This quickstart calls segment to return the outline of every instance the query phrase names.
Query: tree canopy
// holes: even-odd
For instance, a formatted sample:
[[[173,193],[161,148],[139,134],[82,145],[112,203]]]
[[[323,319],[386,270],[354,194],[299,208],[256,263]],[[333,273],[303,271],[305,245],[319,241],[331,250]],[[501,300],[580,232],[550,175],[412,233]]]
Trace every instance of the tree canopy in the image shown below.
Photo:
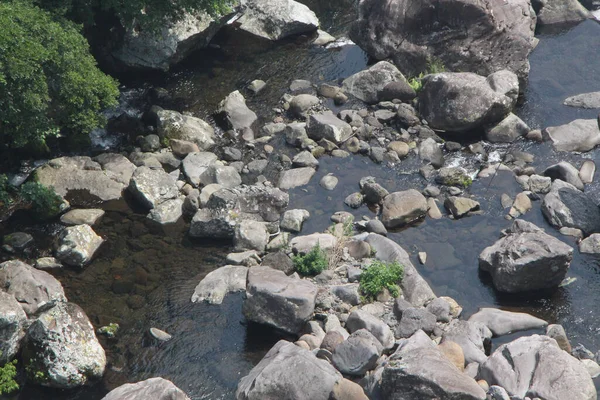
[[[10,2],[2,1],[0,5],[0,80],[0,144],[13,148],[28,145],[43,144],[46,138],[61,132],[68,135],[87,135],[92,129],[105,123],[100,111],[115,104],[119,92],[116,81],[99,70],[95,60],[89,52],[89,45],[75,24],[66,20],[57,21],[46,11],[21,1]]]

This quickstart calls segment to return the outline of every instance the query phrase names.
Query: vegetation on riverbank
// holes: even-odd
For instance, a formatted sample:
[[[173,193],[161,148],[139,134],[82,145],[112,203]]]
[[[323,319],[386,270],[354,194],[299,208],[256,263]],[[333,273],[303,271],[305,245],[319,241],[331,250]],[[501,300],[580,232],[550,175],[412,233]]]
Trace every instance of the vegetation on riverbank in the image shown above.
[[[375,259],[370,266],[364,269],[360,277],[360,291],[367,301],[372,301],[387,288],[392,297],[397,298],[400,294],[400,289],[398,285],[402,280],[404,276],[404,268],[398,262],[389,263],[385,263]]]
[[[9,394],[19,389],[19,386],[15,379],[17,372],[16,368],[17,360],[13,360],[0,367],[0,395]]]
[[[42,220],[51,218],[59,214],[61,206],[63,202],[62,198],[58,195],[53,190],[33,181],[25,183],[17,188],[9,184],[6,175],[0,174],[0,218],[4,214],[9,213],[10,209],[28,208],[36,218]]]

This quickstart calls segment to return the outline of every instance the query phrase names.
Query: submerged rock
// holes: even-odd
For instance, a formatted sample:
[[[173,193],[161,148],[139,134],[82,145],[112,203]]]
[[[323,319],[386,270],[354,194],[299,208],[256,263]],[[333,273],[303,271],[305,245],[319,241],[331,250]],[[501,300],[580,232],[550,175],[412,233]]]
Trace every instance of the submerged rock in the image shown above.
[[[159,377],[157,377],[134,383],[128,383],[120,386],[114,389],[101,399],[103,400],[186,400],[190,400],[188,396],[170,381]]]
[[[499,240],[493,245],[483,250],[479,257],[479,268],[490,273],[495,287],[498,291],[513,293],[556,288],[564,279],[569,268],[573,253],[573,249],[564,243],[549,235],[533,224],[522,220],[516,220],[506,232],[504,237]]]
[[[61,216],[60,220],[63,224],[68,225],[78,225],[85,224],[91,226],[95,225],[102,217],[105,213],[105,211],[100,209],[75,209],[69,211]]]
[[[72,303],[59,303],[39,316],[28,329],[22,353],[23,362],[31,380],[39,385],[65,389],[79,387],[101,378],[104,372],[106,361],[105,352],[97,339],[92,325],[83,310],[78,306]]]
[[[600,108],[600,92],[592,92],[588,93],[585,93],[569,97],[565,100],[563,104],[569,106],[574,107],[591,109]],[[573,2],[579,4],[579,2],[575,0],[568,0]],[[585,17],[581,19],[587,19]]]
[[[600,144],[600,128],[596,119],[577,119],[567,124],[555,127],[548,127],[543,131],[549,138],[552,142],[554,147],[557,151],[569,151],[586,152],[591,150]]]
[[[233,266],[229,265],[217,269],[207,274],[201,282],[197,285],[191,298],[192,303],[206,301],[211,304],[221,304],[226,294],[237,291],[245,290],[248,268],[243,266]]]
[[[89,263],[98,249],[104,241],[103,237],[98,236],[89,225],[79,225],[65,228],[61,233],[58,240],[58,245],[55,256],[62,262],[71,266],[82,267]]]

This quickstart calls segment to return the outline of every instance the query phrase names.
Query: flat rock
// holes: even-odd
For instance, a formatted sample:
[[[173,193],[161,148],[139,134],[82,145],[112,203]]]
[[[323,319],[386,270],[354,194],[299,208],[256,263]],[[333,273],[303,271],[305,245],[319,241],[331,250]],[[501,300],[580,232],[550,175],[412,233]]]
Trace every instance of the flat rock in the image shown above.
[[[565,100],[563,104],[568,106],[582,108],[591,109],[600,108],[600,92],[592,92],[588,93],[585,93],[569,97]],[[578,3],[577,1],[573,3]],[[580,5],[581,9],[583,7]]]
[[[157,377],[134,383],[129,383],[119,386],[108,393],[102,400],[144,400],[148,399],[157,400],[190,400],[187,395],[170,381],[159,377]]]
[[[319,141],[325,139],[337,144],[344,142],[354,135],[354,133],[350,125],[336,117],[332,112],[324,112],[326,113],[312,114],[309,118],[306,130],[308,137],[316,141]]]
[[[450,196],[444,201],[444,205],[447,210],[456,218],[461,218],[469,214],[469,212],[479,210],[480,206],[479,202],[476,201],[469,198],[461,197]]]
[[[105,211],[100,209],[75,209],[69,211],[61,216],[60,220],[63,224],[68,225],[79,225],[84,224],[92,226],[96,224],[105,213]]]
[[[337,238],[333,235],[325,233],[315,233],[308,235],[295,237],[291,240],[290,245],[292,249],[295,253],[305,254],[309,252],[318,244],[321,249],[327,252],[331,251],[336,246],[337,242]]]
[[[586,152],[591,150],[600,144],[600,129],[596,119],[578,119],[567,124],[555,127],[547,127],[544,132],[552,142],[554,147],[558,151],[565,151]]]
[[[221,304],[225,296],[229,293],[246,289],[246,284],[248,268],[244,266],[236,266],[228,265],[217,269],[211,272],[204,277],[196,287],[191,298],[192,303],[205,301],[211,304]]]
[[[397,337],[404,338],[408,338],[418,331],[421,330],[427,333],[431,333],[436,326],[436,316],[425,309],[419,308],[412,308],[412,307],[403,311],[400,321],[395,333]]]
[[[129,190],[137,201],[142,205],[148,209],[152,209],[165,200],[176,198],[179,192],[174,178],[162,170],[157,170],[146,167],[138,167],[135,171],[129,184]]]
[[[423,217],[426,215],[428,208],[426,199],[421,193],[413,189],[405,191],[392,193],[385,197],[383,201],[382,214],[382,222],[387,229],[399,227],[407,224]]]
[[[512,312],[491,308],[481,308],[478,312],[472,315],[469,319],[470,322],[479,322],[484,324],[490,329],[494,336],[500,336],[519,331],[545,327],[549,324],[545,321],[525,313]]]
[[[281,175],[279,179],[278,186],[280,189],[287,190],[306,185],[310,182],[310,180],[316,171],[314,168],[308,167],[302,168],[296,168],[284,171]]]

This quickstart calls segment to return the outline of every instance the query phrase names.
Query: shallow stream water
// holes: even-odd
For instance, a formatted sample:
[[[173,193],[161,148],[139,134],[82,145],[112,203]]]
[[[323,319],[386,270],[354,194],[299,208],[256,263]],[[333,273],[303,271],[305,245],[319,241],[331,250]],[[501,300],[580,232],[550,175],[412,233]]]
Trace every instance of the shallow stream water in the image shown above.
[[[196,284],[210,271],[224,264],[225,255],[231,250],[226,244],[191,241],[186,235],[187,227],[182,223],[166,228],[158,228],[125,202],[106,204],[107,213],[96,231],[108,240],[94,261],[80,272],[68,269],[57,274],[70,300],[80,305],[96,327],[116,321],[122,326],[116,340],[101,339],[110,362],[102,383],[75,391],[62,391],[25,387],[15,398],[23,400],[99,400],[111,389],[123,383],[159,376],[170,379],[193,399],[233,399],[237,381],[251,369],[281,336],[267,329],[245,324],[241,311],[242,295],[229,295],[221,307],[190,303],[190,298]],[[496,293],[488,279],[478,272],[477,257],[482,250],[496,241],[501,230],[509,226],[499,200],[502,192],[513,196],[521,191],[511,174],[500,173],[494,177],[475,181],[468,191],[482,204],[483,214],[455,221],[450,219],[431,220],[389,235],[412,255],[413,262],[438,295],[449,295],[462,304],[465,318],[484,305],[528,312],[564,326],[573,344],[581,343],[593,351],[600,350],[600,264],[600,258],[581,254],[576,250],[569,274],[575,282],[542,298],[503,296]],[[244,38],[232,29],[219,35],[215,41],[221,48],[198,53],[159,83],[170,91],[173,107],[205,118],[214,111],[219,101],[233,90],[242,89],[253,79],[265,79],[268,87],[257,96],[248,99],[248,105],[260,115],[273,117],[272,110],[293,79],[308,79],[315,83],[337,81],[363,69],[367,64],[367,57],[357,46],[346,46],[333,50],[313,47],[301,39],[275,44]],[[531,74],[518,114],[532,127],[540,128],[569,122],[577,118],[595,118],[598,111],[573,109],[562,105],[563,99],[571,95],[600,89],[600,24],[587,21],[574,28],[551,34],[539,33],[540,43],[530,57]],[[326,156],[320,159],[319,169],[309,185],[290,191],[290,208],[306,208],[312,213],[304,227],[303,234],[324,230],[330,225],[329,216],[337,210],[349,210],[342,202],[347,195],[358,190],[359,178],[370,175],[390,191],[424,187],[427,183],[418,173],[419,161],[414,157],[394,166],[376,165],[368,157],[356,156],[340,159]],[[600,162],[600,149],[581,155],[556,153],[546,144],[519,142],[511,146],[488,146],[487,151],[519,149],[535,154],[534,166],[540,171],[557,161],[568,160],[578,167],[585,157]],[[325,2],[313,0],[305,2],[318,14],[326,30],[341,37],[354,17],[353,1]],[[34,233],[39,249],[31,257],[43,255],[57,226],[39,226],[17,214],[0,234],[19,230]],[[563,236],[544,221],[538,200],[524,217],[575,248],[575,239]],[[172,340],[159,346],[151,342],[145,333],[152,325],[173,334]],[[341,182],[333,192],[325,192],[318,184],[321,176],[333,172]],[[600,185],[595,183],[585,188],[600,204]],[[419,265],[416,256],[420,250],[428,253],[427,266]],[[358,218],[373,215],[366,207],[352,211]],[[465,160],[459,155],[454,155],[457,164]],[[514,337],[495,341],[495,346]],[[293,149],[281,149],[291,154]]]

